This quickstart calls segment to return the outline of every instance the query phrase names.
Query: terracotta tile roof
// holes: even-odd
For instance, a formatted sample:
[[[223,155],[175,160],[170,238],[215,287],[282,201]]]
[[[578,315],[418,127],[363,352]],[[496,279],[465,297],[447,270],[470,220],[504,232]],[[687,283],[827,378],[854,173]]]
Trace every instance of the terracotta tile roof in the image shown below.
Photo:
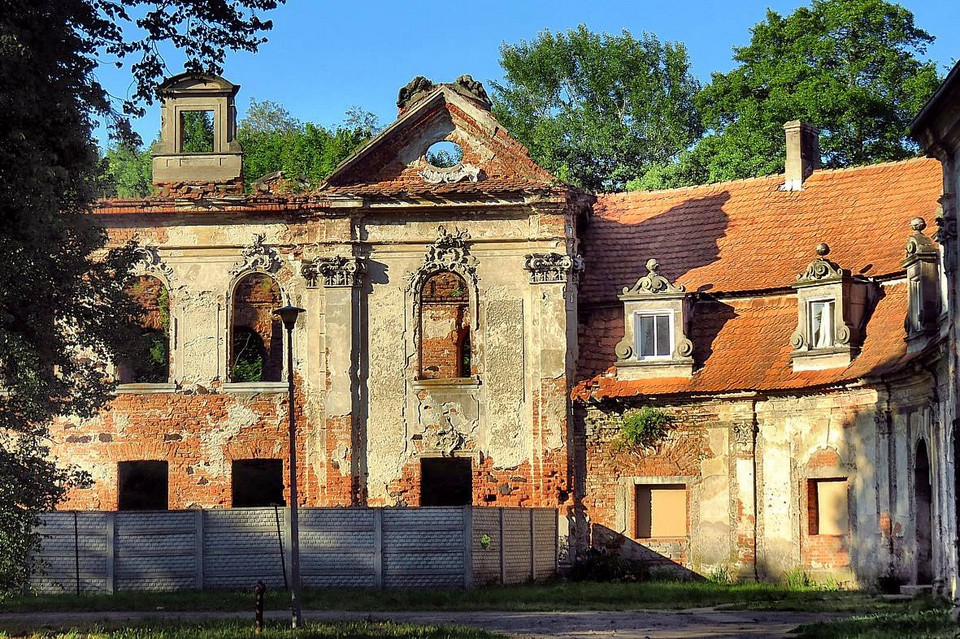
[[[778,191],[784,177],[776,176],[663,191],[600,195],[584,236],[582,252],[587,262],[580,291],[583,302],[615,301],[621,286],[631,285],[644,273],[643,264],[650,256],[659,259],[662,274],[691,291],[740,291],[788,287],[813,258],[815,244],[826,241],[831,248],[830,259],[853,272],[876,276],[899,272],[911,217],[922,216],[932,228],[942,186],[941,167],[937,160],[919,159],[849,169],[816,171],[805,183],[803,192]]]
[[[580,290],[580,357],[575,397],[651,394],[708,393],[748,390],[796,389],[853,380],[898,366],[906,359],[903,323],[907,309],[905,285],[883,286],[884,295],[870,319],[861,353],[848,368],[795,373],[791,370],[789,337],[797,324],[796,298],[787,290],[814,257],[813,246],[825,240],[831,247],[830,259],[857,274],[898,277],[911,217],[922,216],[932,228],[942,187],[941,166],[936,160],[917,159],[849,169],[814,172],[800,192],[779,192],[783,177],[777,176],[657,192],[639,192],[599,196],[583,237],[582,252],[587,263]],[[623,335],[623,309],[616,296],[623,286],[633,284],[645,271],[643,264],[650,256],[659,259],[662,274],[693,292],[767,291],[757,296],[718,296],[722,299],[697,301],[691,327],[697,369],[692,378],[621,381],[603,374],[614,370],[614,348]]]
[[[870,319],[861,353],[848,367],[817,371],[792,372],[789,339],[797,323],[796,296],[784,294],[697,303],[691,337],[697,369],[691,378],[669,378],[622,381],[604,374],[615,370],[610,366],[616,359],[613,348],[623,335],[623,308],[604,307],[585,314],[580,328],[581,340],[580,370],[585,378],[574,388],[573,397],[579,399],[652,395],[716,393],[721,392],[787,390],[834,384],[894,370],[908,360],[903,325],[907,308],[907,286],[902,283],[882,286],[882,295]]]

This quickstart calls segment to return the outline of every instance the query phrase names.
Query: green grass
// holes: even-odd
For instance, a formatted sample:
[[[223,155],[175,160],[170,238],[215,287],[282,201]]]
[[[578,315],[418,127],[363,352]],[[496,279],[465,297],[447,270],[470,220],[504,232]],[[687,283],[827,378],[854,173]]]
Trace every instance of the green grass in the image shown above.
[[[0,632],[0,638],[22,637],[32,639],[222,639],[333,639],[504,639],[503,635],[468,628],[439,626],[420,626],[387,622],[364,622],[308,623],[297,632],[291,630],[288,622],[271,621],[267,623],[262,634],[256,635],[251,621],[222,621],[200,623],[146,622],[130,626],[106,626],[102,624],[93,627],[77,628],[65,631],[57,629],[35,629],[15,631],[11,634]]]
[[[948,611],[941,609],[898,613],[889,613],[859,616],[840,621],[801,625],[795,637],[799,638],[836,639],[931,639],[954,638],[960,635],[960,628],[950,621]]]
[[[785,610],[869,613],[906,610],[904,603],[890,603],[877,596],[863,592],[790,587],[773,584],[725,584],[709,582],[646,581],[632,583],[565,582],[511,586],[489,586],[471,590],[455,589],[432,590],[400,589],[383,591],[340,589],[308,590],[304,592],[303,605],[305,609],[379,611],[484,610],[527,611],[669,609],[677,609],[720,606],[736,609],[761,610]],[[126,592],[109,595],[16,596],[0,601],[0,611],[21,612],[54,611],[244,611],[252,609],[253,591],[205,591],[160,593]],[[281,610],[289,607],[289,595],[281,589],[267,592],[266,609]]]

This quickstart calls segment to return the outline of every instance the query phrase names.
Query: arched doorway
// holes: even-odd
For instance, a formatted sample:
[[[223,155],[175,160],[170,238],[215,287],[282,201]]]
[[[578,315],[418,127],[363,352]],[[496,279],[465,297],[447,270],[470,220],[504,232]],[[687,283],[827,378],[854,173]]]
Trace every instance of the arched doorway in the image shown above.
[[[922,439],[918,442],[914,466],[914,485],[916,516],[917,584],[931,584],[933,580],[932,541],[932,523],[931,500],[932,490],[930,476],[929,459],[926,442]]]

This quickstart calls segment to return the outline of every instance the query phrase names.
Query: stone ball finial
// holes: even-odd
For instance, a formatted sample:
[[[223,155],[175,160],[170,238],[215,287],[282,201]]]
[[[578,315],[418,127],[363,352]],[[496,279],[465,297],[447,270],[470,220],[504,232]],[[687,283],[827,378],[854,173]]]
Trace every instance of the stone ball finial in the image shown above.
[[[910,220],[910,228],[916,232],[921,232],[925,229],[927,225],[925,221],[922,217],[915,217]]]
[[[660,266],[658,260],[655,258],[651,258],[647,260],[645,265],[649,273],[656,273]]]
[[[829,254],[830,248],[828,244],[823,242],[816,245],[815,250],[816,254],[820,256],[820,257],[824,257]]]

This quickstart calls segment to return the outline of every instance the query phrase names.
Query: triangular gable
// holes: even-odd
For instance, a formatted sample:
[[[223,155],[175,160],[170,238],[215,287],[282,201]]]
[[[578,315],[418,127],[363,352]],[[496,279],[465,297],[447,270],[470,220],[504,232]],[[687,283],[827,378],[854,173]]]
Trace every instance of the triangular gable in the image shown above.
[[[549,190],[555,183],[555,178],[531,160],[525,147],[510,136],[489,111],[447,85],[439,85],[409,108],[392,124],[335,169],[319,190],[328,192],[391,196],[402,193],[463,192],[523,192]],[[463,150],[462,170],[453,170],[441,176],[425,160],[425,152],[434,142],[448,140],[459,144]]]

